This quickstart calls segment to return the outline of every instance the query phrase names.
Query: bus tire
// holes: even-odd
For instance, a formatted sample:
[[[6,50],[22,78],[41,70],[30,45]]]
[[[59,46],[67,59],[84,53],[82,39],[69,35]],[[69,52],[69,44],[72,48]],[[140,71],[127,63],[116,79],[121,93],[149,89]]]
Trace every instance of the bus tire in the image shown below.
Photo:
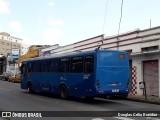
[[[128,95],[129,94],[125,94],[120,97],[123,99],[127,99]]]
[[[60,86],[60,95],[61,99],[65,99],[64,100],[68,98],[68,91],[66,86],[65,85],[61,85],[63,86]]]
[[[29,94],[30,93],[34,93],[33,87],[31,83],[28,83]]]
[[[86,96],[85,99],[88,100],[92,100],[96,97],[94,96]]]

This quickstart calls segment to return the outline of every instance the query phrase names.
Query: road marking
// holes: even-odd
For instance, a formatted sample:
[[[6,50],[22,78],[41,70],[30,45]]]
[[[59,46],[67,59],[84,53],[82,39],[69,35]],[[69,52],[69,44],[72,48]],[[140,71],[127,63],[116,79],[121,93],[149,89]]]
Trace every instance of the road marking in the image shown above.
[[[94,118],[91,120],[103,120],[105,119],[99,118]]]
[[[125,117],[113,117],[115,118],[123,120],[136,120],[134,119],[133,119]]]
[[[160,119],[151,117],[147,117],[146,119],[155,120],[160,120]]]

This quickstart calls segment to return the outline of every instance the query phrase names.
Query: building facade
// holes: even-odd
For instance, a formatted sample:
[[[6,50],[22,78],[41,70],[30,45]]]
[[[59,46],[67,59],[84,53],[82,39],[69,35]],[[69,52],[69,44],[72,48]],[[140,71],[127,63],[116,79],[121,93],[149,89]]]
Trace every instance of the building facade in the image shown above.
[[[143,30],[138,29],[117,35],[113,36],[107,36],[101,35],[81,41],[54,49],[51,55],[58,54],[64,54],[72,52],[78,52],[88,50],[92,50],[100,48],[103,49],[110,49],[127,51],[129,54],[131,72],[130,87],[130,94],[137,95],[143,95],[145,94],[145,90],[142,86],[145,84],[146,92],[147,96],[155,96],[160,97],[160,26],[152,28]]]
[[[22,41],[22,39],[11,36],[10,35],[9,33],[1,32],[0,35],[0,47],[1,45],[0,50],[0,54],[2,54],[7,57],[7,55],[11,53],[13,48],[14,50],[16,48],[20,50]]]
[[[21,47],[22,39],[15,37],[11,36],[10,34],[5,32],[1,32],[0,35],[0,55],[3,57],[0,57],[0,74],[2,74],[4,72],[10,71],[10,67],[13,63],[13,59],[16,58],[14,59],[18,59],[18,58],[20,54],[20,51]]]
[[[23,55],[27,53],[29,49],[30,46],[32,46],[24,43],[22,43],[20,53],[20,55]]]

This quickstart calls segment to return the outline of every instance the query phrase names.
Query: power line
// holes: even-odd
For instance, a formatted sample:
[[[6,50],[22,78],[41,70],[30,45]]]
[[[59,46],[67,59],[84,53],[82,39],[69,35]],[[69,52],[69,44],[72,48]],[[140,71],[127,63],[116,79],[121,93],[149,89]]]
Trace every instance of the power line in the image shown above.
[[[121,22],[123,13],[123,0],[122,0],[121,5],[121,14],[119,24],[118,33],[118,37],[119,35],[120,30],[121,26]]]
[[[117,43],[117,51],[119,48],[119,34],[121,26],[122,17],[123,13],[123,0],[121,2],[121,12],[119,24],[118,30]]]
[[[106,6],[104,19],[102,32],[104,34],[105,25],[106,21],[106,18],[108,6],[108,2],[109,0],[106,1]]]
[[[102,34],[104,35],[104,31],[106,19],[106,17],[108,6],[108,2],[109,0],[106,1],[106,6],[104,19],[103,25]],[[101,49],[100,48],[103,44],[104,36],[103,37],[101,40],[101,45],[99,45],[97,49]]]

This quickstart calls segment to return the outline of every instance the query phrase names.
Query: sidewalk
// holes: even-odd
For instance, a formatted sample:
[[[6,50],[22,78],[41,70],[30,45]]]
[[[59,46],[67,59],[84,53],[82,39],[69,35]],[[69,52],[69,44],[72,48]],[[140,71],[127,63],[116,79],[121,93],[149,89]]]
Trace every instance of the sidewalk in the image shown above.
[[[160,106],[160,97],[151,96],[147,96],[147,99],[145,99],[145,96],[135,95],[129,95],[127,99],[133,101],[144,102],[148,103],[159,104]]]
[[[12,120],[9,118],[4,118],[0,117],[0,120]]]

